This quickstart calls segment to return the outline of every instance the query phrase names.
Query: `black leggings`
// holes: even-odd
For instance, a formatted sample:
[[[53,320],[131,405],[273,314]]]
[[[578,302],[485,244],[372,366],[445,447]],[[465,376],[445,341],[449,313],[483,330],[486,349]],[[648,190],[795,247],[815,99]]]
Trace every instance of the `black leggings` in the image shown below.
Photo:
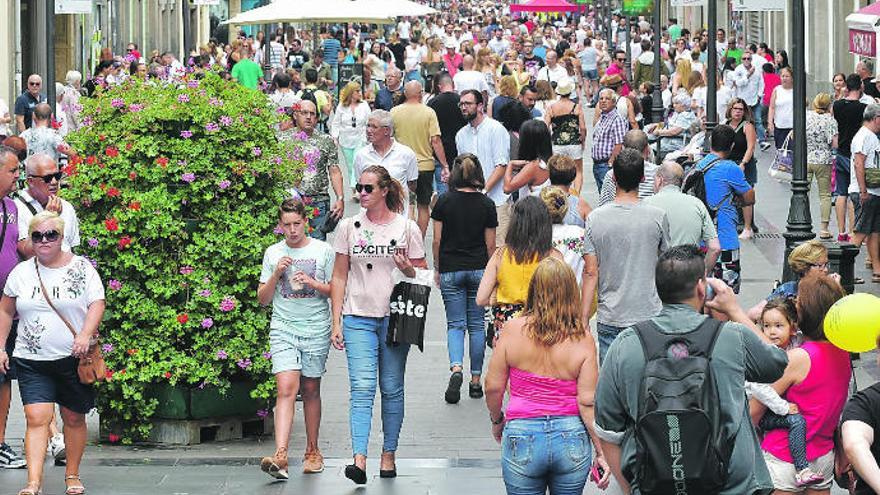
[[[758,425],[765,431],[776,429],[788,429],[789,448],[795,468],[799,472],[805,469],[809,466],[806,456],[806,424],[805,420],[801,414],[791,414],[784,416],[777,415],[771,411],[767,411]]]

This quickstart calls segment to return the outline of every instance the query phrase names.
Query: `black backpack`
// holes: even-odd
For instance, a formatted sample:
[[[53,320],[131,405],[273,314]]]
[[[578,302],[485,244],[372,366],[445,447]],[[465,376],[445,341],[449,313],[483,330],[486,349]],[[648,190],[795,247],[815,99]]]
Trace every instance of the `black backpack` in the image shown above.
[[[718,403],[719,398],[710,367],[711,356],[722,322],[709,318],[695,329],[685,334],[663,334],[652,321],[641,322],[634,327],[642,345],[646,361],[640,394],[639,412],[635,423],[636,463],[626,478],[637,480],[641,495],[686,495],[691,494],[710,495],[718,493],[726,483],[734,438],[720,438]]]
[[[707,165],[701,168],[695,165],[691,169],[686,175],[683,183],[682,192],[700,199],[706,207],[712,219],[715,220],[718,211],[723,204],[727,200],[727,196],[714,206],[708,203],[706,195],[705,176],[707,172],[723,159],[717,158]]]

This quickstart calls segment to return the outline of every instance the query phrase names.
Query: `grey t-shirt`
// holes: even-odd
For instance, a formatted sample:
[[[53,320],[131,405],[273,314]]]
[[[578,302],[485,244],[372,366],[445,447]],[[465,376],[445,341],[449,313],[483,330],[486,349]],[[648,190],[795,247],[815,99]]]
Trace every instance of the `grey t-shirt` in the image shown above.
[[[624,328],[653,317],[659,312],[662,306],[655,287],[655,267],[659,254],[669,246],[669,228],[666,215],[661,209],[641,203],[635,204],[624,204],[613,202],[592,211],[586,220],[585,254],[598,257],[598,306],[597,321],[605,325]]]

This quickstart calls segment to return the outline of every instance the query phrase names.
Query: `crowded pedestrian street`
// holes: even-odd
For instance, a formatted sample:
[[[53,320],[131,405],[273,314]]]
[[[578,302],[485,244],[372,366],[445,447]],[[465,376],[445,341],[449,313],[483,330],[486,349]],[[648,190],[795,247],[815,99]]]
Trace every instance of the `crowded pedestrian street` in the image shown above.
[[[880,64],[876,64],[880,2],[853,6],[812,0],[414,0],[310,0],[107,3],[99,0],[0,0],[0,34],[13,47],[0,63],[0,285],[0,495],[83,494],[438,494],[581,495],[750,494],[869,495],[880,491],[880,283]]]

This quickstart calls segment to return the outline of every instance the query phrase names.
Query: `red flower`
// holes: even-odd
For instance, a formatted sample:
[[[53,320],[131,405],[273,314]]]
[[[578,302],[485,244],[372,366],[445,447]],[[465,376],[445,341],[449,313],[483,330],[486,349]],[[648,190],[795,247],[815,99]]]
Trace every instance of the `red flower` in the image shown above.
[[[167,165],[169,161],[169,159],[165,157],[160,157],[156,159],[156,164],[163,168],[167,167]]]
[[[69,163],[73,165],[78,165],[83,163],[82,157],[79,155],[75,155],[71,157],[70,156]]]
[[[107,138],[106,137],[105,135],[99,135],[99,141],[103,141]]]
[[[118,197],[121,193],[119,189],[114,187],[111,187],[107,189],[106,193],[108,197]]]
[[[128,150],[131,150],[133,146],[132,143],[126,143],[125,147],[127,151]]]
[[[320,213],[320,212],[318,208],[313,208],[312,213],[314,217],[318,217]]]
[[[118,240],[118,248],[121,250],[128,248],[131,245],[132,241],[130,237],[128,236],[124,236]]]
[[[119,152],[117,148],[112,146],[110,146],[105,149],[105,154],[109,157],[114,158],[118,156]]]
[[[108,231],[115,232],[113,231],[118,231],[118,221],[114,218],[110,218],[106,220],[105,221],[105,227]]]
[[[170,371],[166,371],[164,374],[164,376],[166,379],[170,379],[172,375]]]
[[[121,375],[124,375],[126,373],[126,369],[123,369],[117,372]]]
[[[137,178],[137,173],[133,171],[129,173],[129,179],[133,181],[134,180]]]
[[[89,155],[86,159],[86,163],[90,165],[93,165],[98,162],[96,156],[92,155]]]
[[[112,443],[118,443],[120,440],[120,436],[116,434],[110,433],[108,436],[108,440]]]
[[[78,171],[77,168],[77,164],[71,161],[67,165],[62,168],[62,171],[66,176],[71,177],[76,175]]]
[[[53,118],[51,122],[51,124],[52,128],[56,130],[61,129],[62,125],[61,123]]]
[[[138,353],[138,350],[133,348],[132,349],[128,349],[127,352],[128,355],[132,356]]]
[[[114,373],[112,370],[108,369],[105,372],[105,377],[107,380],[111,380],[114,374]]]
[[[137,201],[134,201],[129,204],[129,209],[135,211],[139,211],[141,208],[141,203]]]
[[[188,314],[184,313],[177,315],[177,319],[178,323],[182,324],[186,324],[188,321]]]

